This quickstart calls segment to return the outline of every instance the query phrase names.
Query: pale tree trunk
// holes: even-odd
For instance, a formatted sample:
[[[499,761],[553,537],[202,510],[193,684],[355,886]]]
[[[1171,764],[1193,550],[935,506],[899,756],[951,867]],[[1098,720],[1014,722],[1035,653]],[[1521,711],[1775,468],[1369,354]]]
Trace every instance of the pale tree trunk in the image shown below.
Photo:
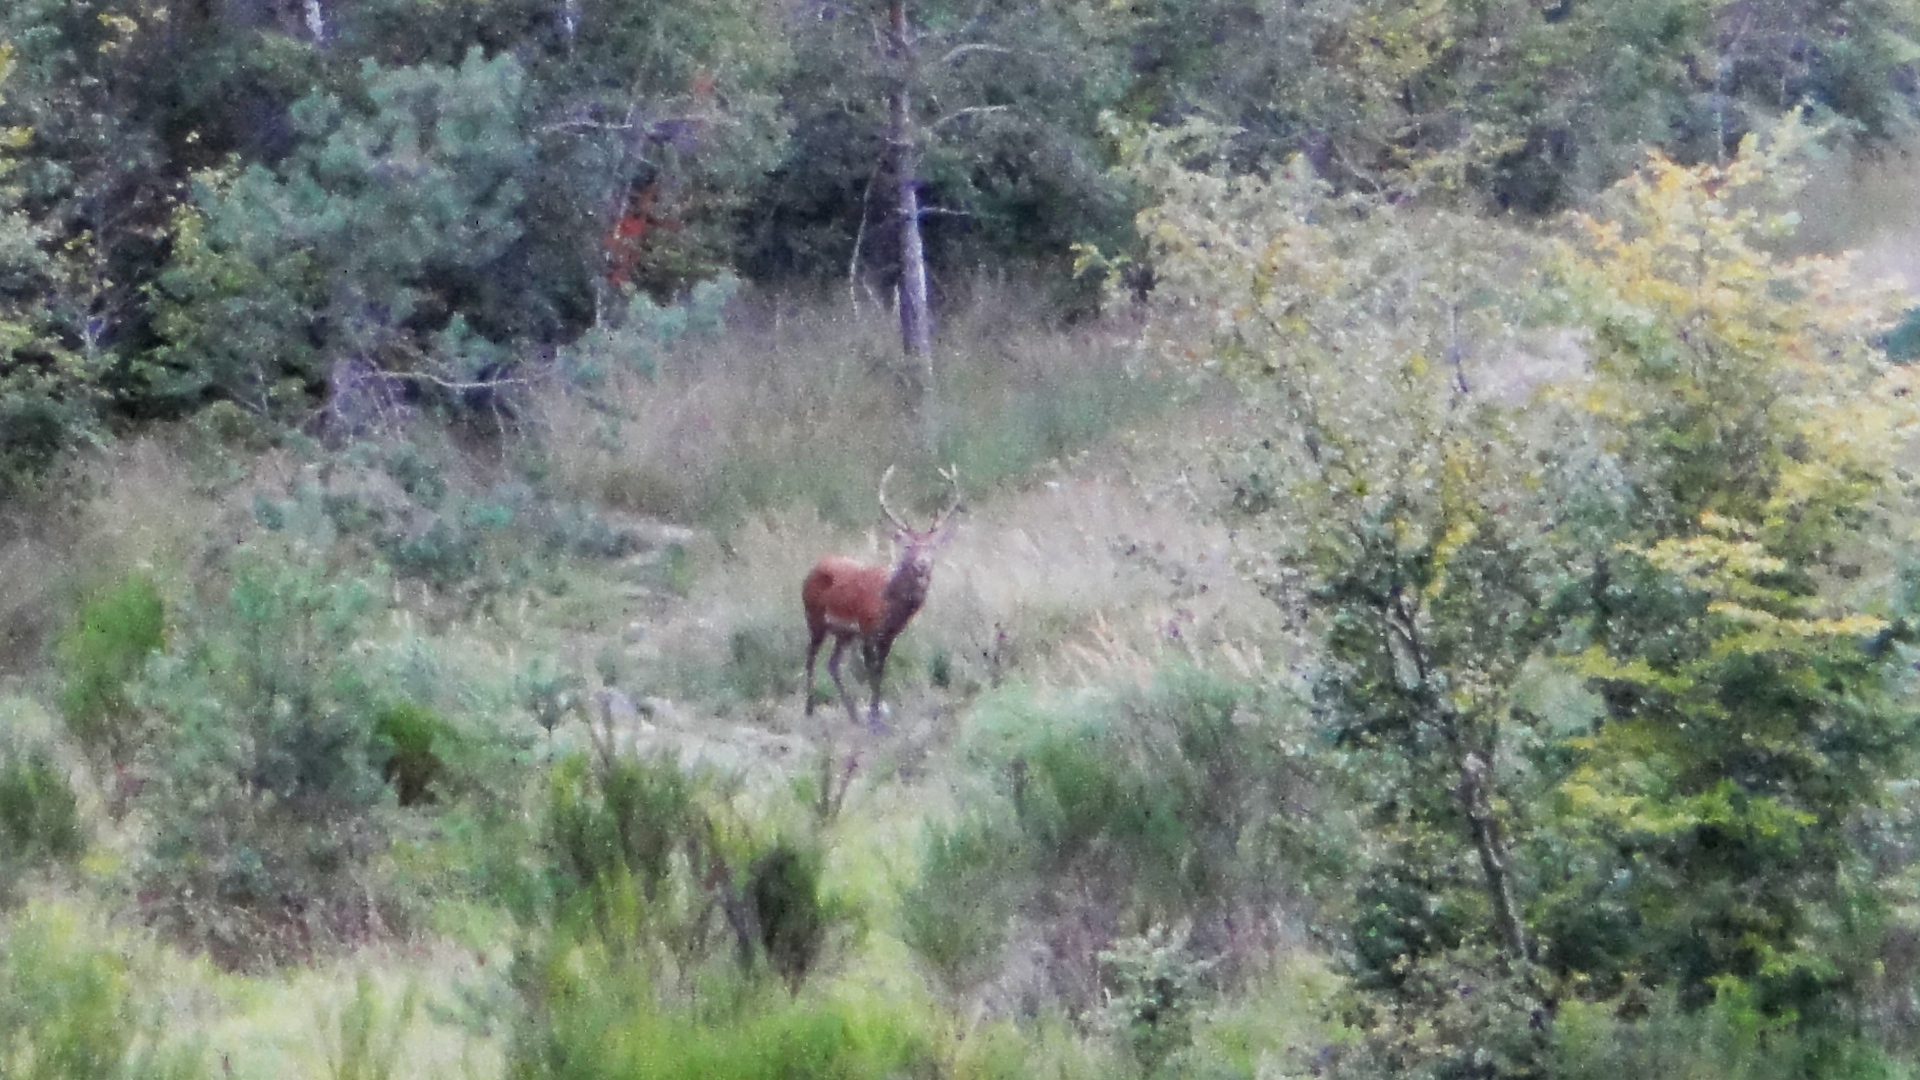
[[[901,274],[899,294],[899,312],[904,352],[926,365],[931,389],[931,320],[928,302],[928,287],[920,223],[918,149],[911,114],[910,88],[912,80],[913,55],[903,0],[894,0],[889,9],[891,44],[896,66],[896,83],[889,96],[889,133],[899,214]]]
[[[1518,962],[1531,959],[1531,950],[1514,895],[1510,854],[1492,805],[1493,778],[1489,764],[1477,754],[1469,752],[1462,761],[1460,768],[1461,783],[1458,792],[1468,817],[1474,847],[1479,858],[1498,933],[1510,955]]]
[[[326,38],[326,29],[324,13],[319,0],[305,0],[304,8],[306,24],[315,45],[324,45]]]

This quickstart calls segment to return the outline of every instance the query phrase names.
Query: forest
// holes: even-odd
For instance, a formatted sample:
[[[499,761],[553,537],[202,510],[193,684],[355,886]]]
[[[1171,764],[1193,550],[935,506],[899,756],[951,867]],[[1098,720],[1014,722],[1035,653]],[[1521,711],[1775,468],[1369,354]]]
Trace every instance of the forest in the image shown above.
[[[0,1078],[7,1080],[1027,1080],[1920,1080],[1920,284],[1920,121],[1920,0],[10,0],[0,7]]]

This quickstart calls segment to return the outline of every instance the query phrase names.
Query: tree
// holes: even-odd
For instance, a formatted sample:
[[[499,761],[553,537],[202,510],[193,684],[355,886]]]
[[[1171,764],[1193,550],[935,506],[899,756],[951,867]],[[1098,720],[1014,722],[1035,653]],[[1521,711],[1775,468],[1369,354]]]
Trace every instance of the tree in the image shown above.
[[[858,305],[873,273],[897,290],[904,351],[925,361],[936,291],[926,269],[958,264],[969,252],[1008,259],[1063,261],[1072,242],[1118,236],[1132,207],[1105,169],[1111,156],[1101,140],[1098,115],[1125,91],[1124,46],[1117,32],[1127,20],[1094,5],[887,3],[861,1],[795,5],[787,11],[796,62],[783,94],[796,118],[793,152],[759,198],[765,205],[750,242],[749,270],[762,277],[843,278]]]
[[[1892,312],[1881,295],[1848,283],[1842,260],[1775,258],[1766,246],[1791,220],[1755,208],[1771,184],[1792,179],[1805,130],[1788,122],[1767,145],[1749,138],[1732,164],[1683,167],[1656,157],[1549,258],[1523,236],[1413,205],[1334,194],[1298,161],[1268,179],[1229,174],[1206,128],[1145,136],[1135,172],[1161,199],[1141,220],[1160,274],[1158,336],[1166,349],[1231,375],[1263,419],[1232,458],[1239,506],[1272,531],[1274,595],[1307,606],[1317,646],[1315,698],[1332,732],[1356,759],[1381,844],[1358,876],[1352,945],[1359,1020],[1402,1063],[1439,1058],[1524,1073],[1560,1000],[1666,986],[1696,1005],[1732,985],[1774,1014],[1833,1021],[1862,984],[1858,945],[1876,933],[1883,885],[1852,839],[1911,757],[1915,735],[1898,702],[1907,610],[1883,577],[1858,585],[1875,555],[1899,434],[1914,424],[1909,371],[1888,367],[1871,343]],[[1545,390],[1544,407],[1519,412],[1484,389],[1528,321],[1577,326],[1591,344],[1592,372]]]
[[[73,346],[45,298],[61,295],[67,266],[42,250],[52,230],[22,207],[20,191],[12,186],[0,186],[0,501],[37,486],[55,469],[64,451],[93,432],[99,353]],[[21,128],[0,128],[0,185],[5,185],[18,166],[17,152],[28,143],[29,132]],[[0,45],[0,84],[4,84],[14,65],[13,49]]]
[[[1611,219],[1578,218],[1584,237],[1561,254],[1577,315],[1592,333],[1595,381],[1573,404],[1597,423],[1617,489],[1566,529],[1594,529],[1564,556],[1572,578],[1561,597],[1562,657],[1605,702],[1602,722],[1563,744],[1568,763],[1556,786],[1563,835],[1587,868],[1541,898],[1542,918],[1581,923],[1597,908],[1631,910],[1637,931],[1627,942],[1583,941],[1581,966],[1601,981],[1655,970],[1698,997],[1728,979],[1751,983],[1764,1007],[1813,1015],[1830,1011],[1863,977],[1847,947],[1875,933],[1878,887],[1853,835],[1912,759],[1915,733],[1898,694],[1912,601],[1883,577],[1853,586],[1892,534],[1885,516],[1898,505],[1893,456],[1916,420],[1910,371],[1888,365],[1872,341],[1895,313],[1888,294],[1851,284],[1844,259],[1775,257],[1769,246],[1793,221],[1762,207],[1801,179],[1796,153],[1808,134],[1790,121],[1765,145],[1750,136],[1729,165],[1684,168],[1658,157],[1619,189]]]

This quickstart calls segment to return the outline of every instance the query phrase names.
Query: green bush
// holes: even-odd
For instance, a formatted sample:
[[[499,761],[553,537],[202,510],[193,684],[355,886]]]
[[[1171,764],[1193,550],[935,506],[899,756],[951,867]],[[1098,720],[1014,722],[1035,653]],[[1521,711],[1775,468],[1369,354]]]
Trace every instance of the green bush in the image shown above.
[[[887,1006],[784,998],[701,1015],[639,1001],[623,973],[578,958],[572,965],[549,965],[543,990],[545,1008],[517,1034],[509,1054],[508,1077],[520,1080],[866,1080],[937,1074],[933,1039],[918,1016]]]
[[[11,867],[76,855],[84,845],[75,798],[67,777],[42,753],[12,755],[0,763],[0,874]]]
[[[393,1076],[403,1035],[418,1002],[411,988],[390,1011],[374,989],[370,978],[363,973],[356,978],[354,997],[335,1019],[326,1033],[328,1041],[328,1074],[331,1080],[389,1080]]]
[[[1077,935],[1081,943],[1064,950],[1072,958],[1050,974],[1058,991],[1089,1005],[1101,987],[1091,954],[1132,927],[1191,921],[1196,952],[1248,959],[1249,940],[1231,928],[1237,912],[1299,899],[1330,861],[1316,852],[1343,844],[1337,824],[1300,821],[1287,808],[1313,795],[1291,728],[1248,688],[1201,672],[1176,669],[1143,688],[1041,699],[1024,689],[1002,691],[981,702],[972,752],[996,792],[972,818],[927,830],[919,879],[903,894],[901,913],[904,939],[955,989],[988,975],[1011,917],[1017,913],[1045,934]],[[1086,928],[1105,935],[1085,949]]]
[[[585,756],[574,756],[555,764],[549,789],[548,821],[559,868],[572,888],[581,889],[614,875],[632,875],[649,899],[655,894],[671,868],[671,859],[684,843],[698,836],[701,814],[695,800],[699,778],[687,774],[672,755],[650,760],[624,758],[605,763],[596,771]]]
[[[74,626],[59,640],[55,661],[64,684],[59,703],[70,731],[88,748],[117,759],[130,752],[137,712],[128,696],[129,685],[140,675],[149,656],[164,650],[166,643],[166,607],[154,580],[136,572],[85,600]]]
[[[1108,973],[1109,991],[1105,1007],[1105,1023],[1122,1041],[1143,1069],[1151,1073],[1173,1054],[1191,1045],[1193,1017],[1201,998],[1210,965],[1188,952],[1185,928],[1171,933],[1158,923],[1145,934],[1118,942],[1097,956]]]
[[[1917,1075],[1911,1062],[1898,1062],[1864,1039],[1841,1032],[1808,1032],[1783,1019],[1765,1017],[1749,994],[1730,984],[1709,1006],[1698,1010],[1683,1009],[1673,994],[1660,993],[1645,1001],[1604,1003],[1566,1002],[1559,1009],[1543,1064],[1543,1074],[1559,1080],[1615,1080],[1626,1077],[1711,1078],[1715,1080],[1899,1080]]]
[[[800,673],[794,658],[804,653],[804,642],[799,630],[788,622],[758,623],[736,628],[729,639],[730,662],[726,674],[727,686],[744,701],[755,701],[789,697],[797,688]]]
[[[434,799],[433,785],[441,777],[445,764],[436,743],[443,749],[452,734],[451,726],[432,709],[410,702],[404,702],[381,711],[374,723],[374,734],[383,751],[381,765],[383,778],[394,788],[399,804],[405,808]]]
[[[149,794],[155,839],[138,874],[149,919],[186,941],[208,948],[217,962],[237,968],[302,959],[316,947],[363,937],[372,926],[399,922],[400,915],[371,884],[367,870],[388,835],[376,724],[393,695],[381,682],[377,653],[365,636],[379,594],[370,582],[332,573],[318,557],[300,548],[279,552],[255,548],[243,551],[227,604],[205,615],[189,640],[152,665],[146,691],[149,703],[171,723]]]
[[[127,963],[116,949],[99,946],[90,932],[62,914],[31,908],[0,939],[0,1075],[12,1080],[184,1080],[205,1075],[198,1047],[161,1048],[162,1016],[138,998]]]
[[[956,823],[929,825],[923,837],[919,877],[901,895],[902,939],[955,991],[978,980],[997,957],[1022,886],[1030,873],[1023,838],[1004,822],[975,819]]]
[[[833,913],[828,908],[819,887],[822,857],[819,849],[783,840],[754,862],[750,870],[746,891],[767,962],[795,994],[820,954]]]

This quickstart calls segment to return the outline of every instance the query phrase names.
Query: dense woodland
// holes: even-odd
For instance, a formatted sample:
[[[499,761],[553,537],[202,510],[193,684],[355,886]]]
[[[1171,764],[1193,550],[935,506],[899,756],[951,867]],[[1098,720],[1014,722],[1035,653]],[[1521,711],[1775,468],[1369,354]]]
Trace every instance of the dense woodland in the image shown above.
[[[0,30],[0,1078],[516,1078],[1883,1078],[1920,1077],[1920,374],[1920,295],[1880,271],[1919,266],[1920,5],[1910,0],[893,0],[10,0]],[[895,531],[952,510],[927,599],[886,660],[885,713],[849,718],[829,678],[806,679],[801,578],[828,551],[888,563]]]

